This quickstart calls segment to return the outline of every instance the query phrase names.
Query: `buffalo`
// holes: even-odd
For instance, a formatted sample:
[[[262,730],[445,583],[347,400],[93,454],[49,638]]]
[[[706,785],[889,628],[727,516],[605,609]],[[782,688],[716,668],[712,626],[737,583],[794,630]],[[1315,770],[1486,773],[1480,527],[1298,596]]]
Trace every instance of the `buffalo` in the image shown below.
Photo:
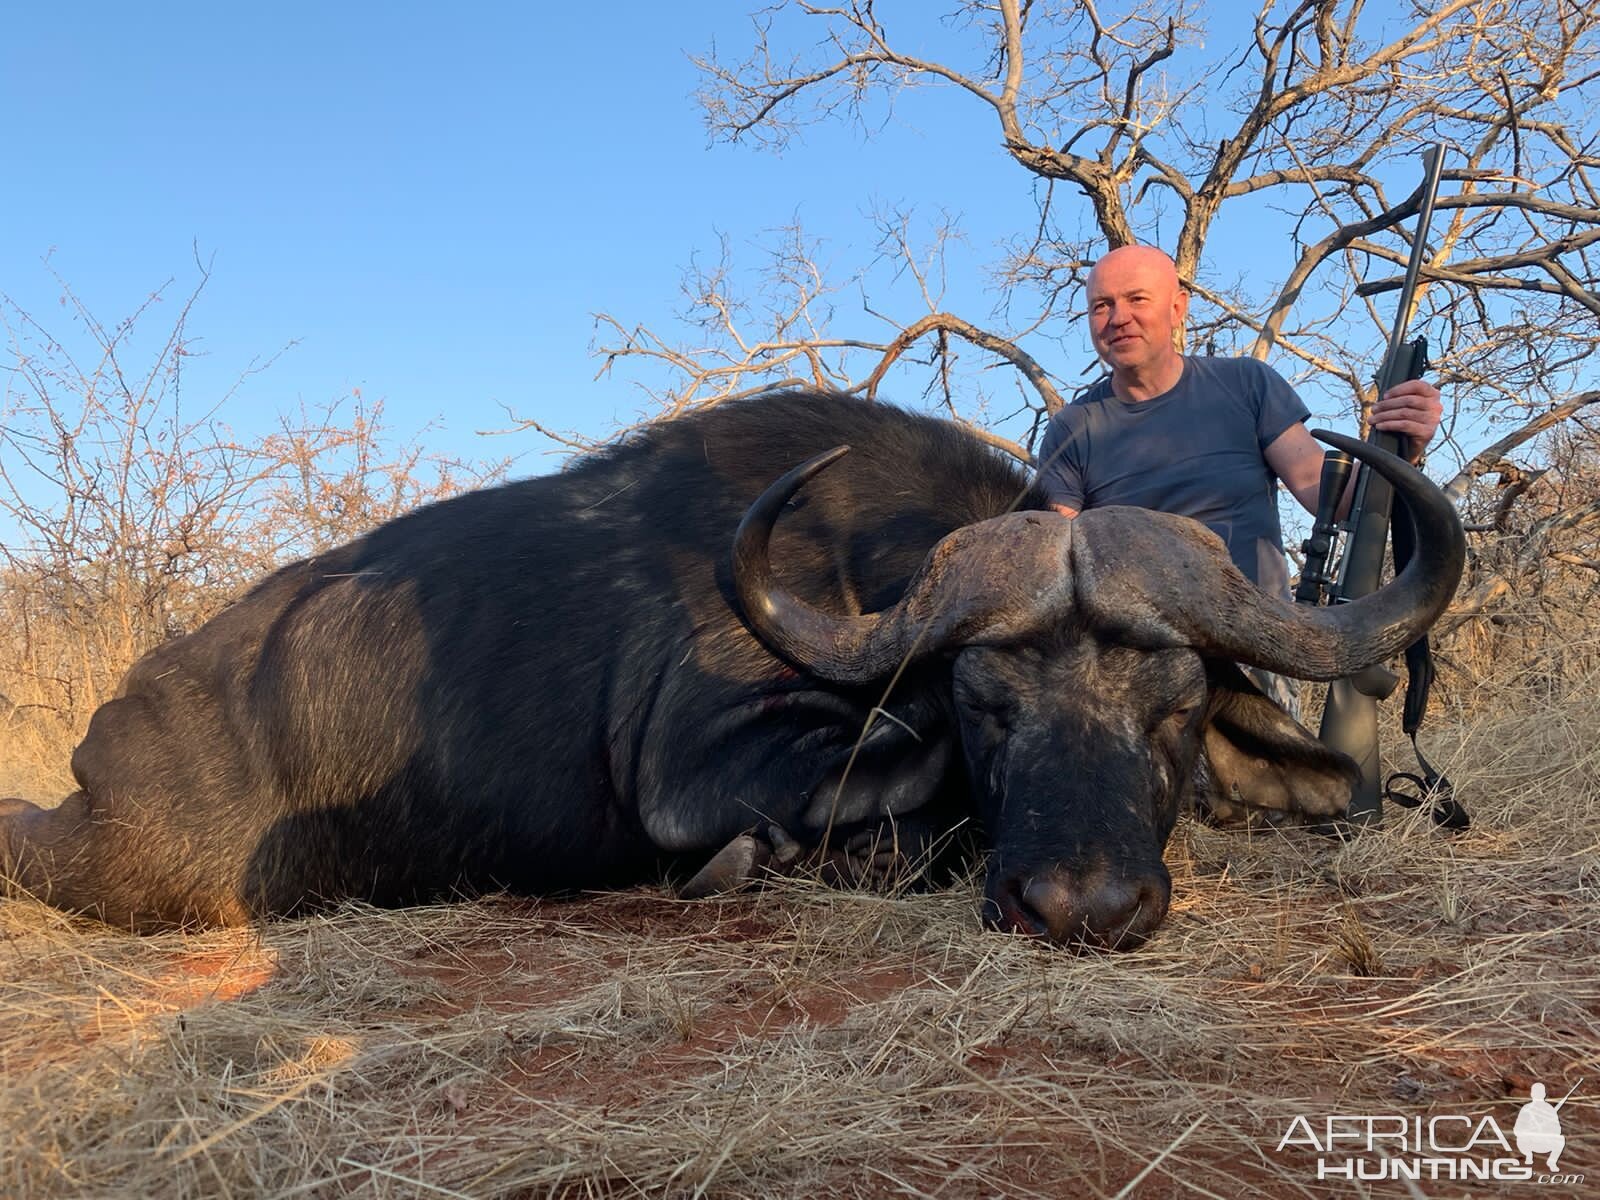
[[[1232,566],[1220,540],[1192,520],[1137,509],[1095,509],[1071,521],[1048,510],[1023,468],[957,425],[844,395],[796,391],[743,400],[650,428],[557,474],[475,491],[413,511],[343,546],[282,568],[202,627],[151,650],[95,715],[71,762],[78,789],[53,809],[0,800],[0,867],[24,890],[131,929],[247,921],[355,898],[386,906],[495,889],[538,895],[677,878],[695,895],[797,862],[829,862],[854,879],[940,844],[958,826],[986,853],[983,911],[989,925],[1077,946],[1135,947],[1163,921],[1171,892],[1162,852],[1187,795],[1203,808],[1242,804],[1315,820],[1342,813],[1356,771],[1251,684],[1239,663],[1313,680],[1347,675],[1399,652],[1439,616],[1459,580],[1465,545],[1453,508],[1419,472],[1363,443],[1328,435],[1392,482],[1415,518],[1420,550],[1396,579],[1374,595],[1333,609],[1293,606],[1257,589]]]

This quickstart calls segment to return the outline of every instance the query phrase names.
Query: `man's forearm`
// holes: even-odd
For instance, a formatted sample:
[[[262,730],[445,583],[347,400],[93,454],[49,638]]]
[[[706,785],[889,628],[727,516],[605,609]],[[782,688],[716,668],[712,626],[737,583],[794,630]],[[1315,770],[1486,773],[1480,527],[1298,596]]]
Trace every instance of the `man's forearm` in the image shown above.
[[[1348,517],[1356,492],[1360,476],[1360,471],[1353,471],[1344,489],[1336,515],[1338,520],[1343,521]],[[1425,456],[1423,451],[1425,444],[1419,447],[1417,438],[1406,438],[1406,461],[1418,467]],[[1320,482],[1308,509],[1314,516],[1320,499]]]

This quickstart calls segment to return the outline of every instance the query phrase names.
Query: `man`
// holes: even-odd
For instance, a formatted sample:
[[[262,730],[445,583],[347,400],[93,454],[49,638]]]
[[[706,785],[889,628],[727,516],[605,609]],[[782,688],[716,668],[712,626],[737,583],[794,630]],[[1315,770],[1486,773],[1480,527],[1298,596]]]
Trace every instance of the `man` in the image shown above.
[[[1176,346],[1189,301],[1169,256],[1149,246],[1127,246],[1109,252],[1091,270],[1087,287],[1091,340],[1111,374],[1054,416],[1041,443],[1039,476],[1052,506],[1070,518],[1086,507],[1127,504],[1187,515],[1204,522],[1226,542],[1233,562],[1259,586],[1288,597],[1288,577],[1273,480],[1281,479],[1308,513],[1317,511],[1323,450],[1304,427],[1310,413],[1284,379],[1257,359],[1185,357]],[[1411,461],[1418,462],[1442,418],[1440,392],[1424,380],[1397,384],[1373,405],[1374,426],[1409,439]]]

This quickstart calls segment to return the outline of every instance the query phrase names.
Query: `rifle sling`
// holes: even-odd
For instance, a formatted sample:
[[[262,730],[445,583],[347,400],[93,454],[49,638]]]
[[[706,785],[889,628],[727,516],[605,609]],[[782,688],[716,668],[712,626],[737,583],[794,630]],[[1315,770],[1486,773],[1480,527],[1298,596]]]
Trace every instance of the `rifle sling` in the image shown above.
[[[1467,810],[1455,799],[1451,781],[1428,762],[1418,744],[1417,735],[1423,721],[1436,672],[1428,636],[1424,634],[1406,649],[1407,684],[1403,707],[1402,730],[1409,736],[1422,775],[1395,771],[1387,777],[1383,790],[1386,798],[1404,807],[1416,807],[1429,798],[1432,802],[1431,816],[1436,824],[1451,831],[1465,830],[1471,822]],[[1397,574],[1409,562],[1415,550],[1416,534],[1413,516],[1398,495],[1391,525],[1394,560]],[[1397,789],[1397,781],[1409,782],[1419,790],[1416,795]]]

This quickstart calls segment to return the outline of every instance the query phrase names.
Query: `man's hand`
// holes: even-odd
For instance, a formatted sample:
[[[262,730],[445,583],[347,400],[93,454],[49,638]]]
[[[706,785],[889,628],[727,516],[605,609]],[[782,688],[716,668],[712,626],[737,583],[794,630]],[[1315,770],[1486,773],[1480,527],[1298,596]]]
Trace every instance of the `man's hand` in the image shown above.
[[[1438,389],[1424,379],[1400,382],[1375,402],[1372,412],[1372,423],[1378,429],[1408,438],[1410,443],[1408,456],[1412,462],[1418,461],[1436,432],[1442,417],[1441,395]]]

